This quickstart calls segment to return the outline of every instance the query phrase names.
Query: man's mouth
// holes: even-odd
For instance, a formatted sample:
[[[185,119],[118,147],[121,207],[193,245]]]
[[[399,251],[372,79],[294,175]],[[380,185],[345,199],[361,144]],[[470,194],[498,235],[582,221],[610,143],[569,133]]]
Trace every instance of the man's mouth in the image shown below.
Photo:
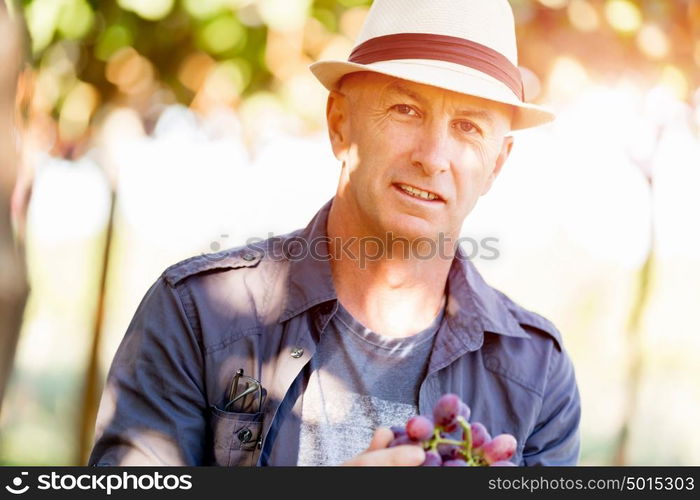
[[[430,201],[443,201],[441,197],[438,194],[425,190],[410,185],[399,183],[394,184],[404,192],[409,195],[423,200]]]

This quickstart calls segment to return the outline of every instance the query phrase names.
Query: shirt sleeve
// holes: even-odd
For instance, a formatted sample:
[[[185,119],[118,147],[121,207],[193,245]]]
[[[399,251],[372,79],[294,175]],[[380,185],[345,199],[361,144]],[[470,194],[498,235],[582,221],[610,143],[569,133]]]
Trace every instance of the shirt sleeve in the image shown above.
[[[201,346],[191,326],[177,290],[173,288],[161,277],[148,291],[141,302],[114,357],[100,402],[95,429],[95,442],[87,465],[201,465],[205,458],[206,398],[203,383],[203,355]]]
[[[523,461],[522,466],[570,466],[578,464],[580,449],[580,433],[579,429],[581,412],[580,398],[573,365],[566,351],[555,349],[549,366],[546,386],[541,410],[538,422],[526,442],[523,451]]]

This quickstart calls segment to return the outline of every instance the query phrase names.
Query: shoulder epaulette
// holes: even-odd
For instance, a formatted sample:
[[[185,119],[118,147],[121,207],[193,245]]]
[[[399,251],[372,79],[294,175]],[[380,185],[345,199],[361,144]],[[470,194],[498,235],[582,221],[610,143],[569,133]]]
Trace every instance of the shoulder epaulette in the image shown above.
[[[169,267],[164,271],[163,275],[166,281],[172,286],[174,286],[183,279],[193,275],[208,271],[219,269],[230,269],[255,267],[263,257],[263,252],[258,249],[252,249],[248,247],[239,248],[229,249],[214,253],[198,255],[184,260]]]
[[[501,297],[509,311],[518,323],[522,326],[526,326],[543,332],[553,338],[561,351],[563,348],[563,340],[560,332],[551,321],[540,315],[532,311],[526,309],[516,303],[503,293],[497,291],[499,296]]]
[[[560,350],[563,349],[563,340],[559,331],[551,321],[538,314],[520,307],[512,308],[511,312],[520,324],[542,331],[552,337],[556,342]]]

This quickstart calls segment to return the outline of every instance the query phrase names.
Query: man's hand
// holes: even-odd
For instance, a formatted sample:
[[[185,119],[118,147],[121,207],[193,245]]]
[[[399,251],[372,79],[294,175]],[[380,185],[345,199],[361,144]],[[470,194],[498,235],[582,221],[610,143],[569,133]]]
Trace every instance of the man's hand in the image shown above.
[[[376,430],[368,449],[341,465],[348,466],[418,466],[422,464],[425,458],[425,454],[420,446],[414,445],[403,445],[390,448],[386,448],[393,438],[393,433],[389,428],[381,427]]]

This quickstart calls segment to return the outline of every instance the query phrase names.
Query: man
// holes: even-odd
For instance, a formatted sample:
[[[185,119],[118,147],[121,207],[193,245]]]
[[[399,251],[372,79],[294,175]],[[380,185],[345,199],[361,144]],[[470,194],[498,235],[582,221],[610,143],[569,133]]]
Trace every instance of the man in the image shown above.
[[[336,194],[302,231],[213,255],[195,257],[168,268],[145,296],[116,355],[103,396],[90,464],[346,465],[420,465],[425,455],[418,446],[387,447],[392,435],[386,426],[402,424],[411,414],[428,413],[442,393],[455,392],[472,408],[472,420],[482,421],[492,433],[511,433],[519,442],[513,461],[522,465],[574,465],[578,460],[580,406],[574,371],[558,331],[547,320],[518,306],[486,284],[456,244],[463,220],[499,174],[513,145],[509,131],[550,121],[550,112],[524,102],[516,60],[513,16],[506,0],[375,0],[350,61],[325,61],[314,64],[311,70],[330,91],[327,114],[330,142],[342,168]]]

